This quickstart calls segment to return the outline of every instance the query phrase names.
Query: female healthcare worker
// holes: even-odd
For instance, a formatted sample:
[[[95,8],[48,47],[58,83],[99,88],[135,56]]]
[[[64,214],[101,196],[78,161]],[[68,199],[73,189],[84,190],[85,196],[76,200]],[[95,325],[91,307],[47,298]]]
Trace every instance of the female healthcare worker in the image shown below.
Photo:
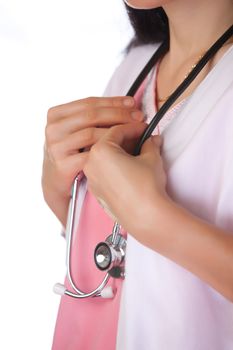
[[[72,181],[78,172],[83,170],[85,177],[80,193],[83,197],[81,209],[75,225],[71,262],[74,278],[81,289],[90,290],[98,284],[102,274],[93,264],[93,247],[110,233],[115,219],[119,222],[127,234],[126,271],[125,280],[114,280],[116,292],[114,299],[91,298],[83,300],[62,296],[54,335],[53,350],[142,350],[233,350],[233,136],[233,41],[231,37],[219,50],[161,120],[151,136],[144,143],[138,156],[132,156],[132,150],[150,120],[208,49],[233,23],[233,0],[129,0],[126,5],[136,36],[124,59],[115,71],[102,98],[87,98],[51,108],[48,113],[42,182],[45,200],[65,227]],[[148,60],[166,37],[170,40],[169,48],[159,60],[139,88],[134,98],[124,96]],[[79,152],[84,147],[86,152]]]

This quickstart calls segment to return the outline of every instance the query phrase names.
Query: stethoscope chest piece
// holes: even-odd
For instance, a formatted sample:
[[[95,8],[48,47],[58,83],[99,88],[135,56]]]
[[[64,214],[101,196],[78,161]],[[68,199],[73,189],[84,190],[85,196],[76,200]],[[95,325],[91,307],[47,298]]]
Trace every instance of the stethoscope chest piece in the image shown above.
[[[125,256],[127,243],[125,238],[118,232],[117,235],[112,234],[108,236],[105,242],[100,242],[96,247],[94,253],[94,260],[97,267],[99,269],[102,271],[106,271],[107,269],[109,275],[114,278],[124,278],[124,268],[123,264]]]

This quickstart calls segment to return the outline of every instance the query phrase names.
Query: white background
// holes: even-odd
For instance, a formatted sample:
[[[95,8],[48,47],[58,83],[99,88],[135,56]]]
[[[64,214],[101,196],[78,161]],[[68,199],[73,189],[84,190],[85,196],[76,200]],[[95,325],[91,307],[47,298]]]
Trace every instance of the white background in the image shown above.
[[[132,35],[131,29],[121,0],[62,0],[1,0],[0,5],[0,168],[1,223],[0,254],[1,283],[0,294],[0,349],[46,350],[50,349],[59,301],[59,297],[53,294],[52,289],[55,282],[62,282],[65,274],[65,241],[59,236],[60,224],[44,202],[40,183],[43,152],[44,132],[48,107],[90,96],[100,96],[104,89],[114,69],[122,58],[122,51]]]

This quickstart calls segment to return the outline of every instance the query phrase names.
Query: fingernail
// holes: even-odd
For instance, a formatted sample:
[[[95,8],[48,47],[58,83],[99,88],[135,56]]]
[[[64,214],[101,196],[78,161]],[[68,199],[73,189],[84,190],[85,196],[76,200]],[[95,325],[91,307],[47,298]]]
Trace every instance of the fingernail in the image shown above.
[[[128,98],[130,97],[127,98],[123,100],[123,104],[128,107],[130,107],[134,106],[135,102],[134,98]]]
[[[133,111],[135,112],[131,112],[131,115],[132,119],[136,120],[141,121],[144,119],[143,113],[140,111]]]
[[[153,142],[157,145],[156,146],[160,147],[162,144],[162,138],[158,135],[154,135],[152,138]]]

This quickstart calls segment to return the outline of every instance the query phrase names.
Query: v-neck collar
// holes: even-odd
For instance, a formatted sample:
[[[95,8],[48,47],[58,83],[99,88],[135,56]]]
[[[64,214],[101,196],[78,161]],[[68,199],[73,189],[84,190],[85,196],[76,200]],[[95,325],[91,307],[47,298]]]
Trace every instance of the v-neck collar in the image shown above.
[[[144,114],[146,118],[146,122],[149,123],[153,118],[157,112],[156,99],[156,95],[157,91],[156,86],[157,74],[159,65],[158,61],[147,77],[146,83],[145,84],[145,88],[142,97],[142,102],[141,107]],[[176,104],[164,115],[163,120],[166,119],[170,119],[171,116],[175,116],[173,115],[180,110],[180,109],[185,103],[187,99],[183,99],[183,100]]]

